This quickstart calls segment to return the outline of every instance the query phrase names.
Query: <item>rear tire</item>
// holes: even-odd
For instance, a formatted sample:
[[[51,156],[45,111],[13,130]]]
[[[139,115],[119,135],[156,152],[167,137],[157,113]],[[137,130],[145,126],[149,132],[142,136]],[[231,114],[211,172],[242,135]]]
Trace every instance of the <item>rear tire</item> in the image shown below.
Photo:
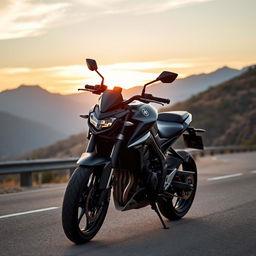
[[[100,178],[101,170],[94,168],[78,167],[73,174],[68,184],[64,197],[62,211],[62,225],[65,233],[68,238],[73,242],[77,244],[85,243],[89,241],[96,235],[103,223],[107,212],[110,197],[110,193],[108,193],[107,197],[102,205],[97,205],[97,201],[100,195],[98,188]]]
[[[192,174],[188,176],[187,181],[188,182],[193,185],[193,190],[189,193],[191,194],[185,195],[183,193],[183,197],[182,198],[182,193],[179,191],[166,191],[170,194],[174,195],[176,196],[170,196],[166,198],[161,199],[158,203],[158,205],[159,209],[163,216],[170,220],[178,220],[185,216],[191,207],[192,204],[195,196],[197,185],[197,170],[195,162],[193,158],[189,154],[189,158],[187,162],[182,164],[181,167],[180,171],[184,170],[193,172],[196,174]],[[183,152],[181,153],[185,154],[189,153]]]

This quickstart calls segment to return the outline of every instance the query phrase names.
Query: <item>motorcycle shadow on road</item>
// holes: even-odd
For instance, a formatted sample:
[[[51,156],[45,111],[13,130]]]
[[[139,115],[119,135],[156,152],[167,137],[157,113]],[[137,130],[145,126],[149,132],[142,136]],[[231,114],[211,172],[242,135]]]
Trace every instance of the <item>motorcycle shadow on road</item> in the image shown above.
[[[87,254],[91,256],[112,255],[144,255],[171,256],[169,255],[182,256],[187,255],[192,256],[205,255],[209,256],[214,255],[255,255],[255,240],[256,226],[254,213],[256,209],[256,204],[249,202],[236,207],[230,208],[198,217],[194,210],[189,215],[183,219],[178,221],[166,222],[170,229],[166,230],[162,229],[158,219],[149,211],[144,211],[142,216],[140,215],[128,222],[128,215],[120,219],[118,213],[107,219],[103,229],[94,240],[87,244],[79,246],[72,246],[67,248],[64,254],[66,256]],[[130,213],[134,218],[137,213],[135,211]],[[113,228],[109,228],[111,224]],[[122,225],[117,226],[118,223]]]
[[[81,255],[85,253],[92,255],[127,255],[186,255],[187,250],[183,249],[186,248],[190,250],[194,248],[195,244],[199,244],[196,250],[198,253],[203,244],[204,247],[205,239],[210,233],[216,236],[211,242],[216,241],[216,237],[218,237],[218,227],[207,222],[203,219],[190,218],[188,217],[178,221],[167,222],[169,229],[167,230],[162,229],[161,225],[156,217],[153,220],[151,216],[150,220],[145,220],[138,223],[134,221],[115,228],[106,230],[106,227],[89,243],[81,245],[75,245],[70,247],[65,251],[64,255],[68,256],[75,255]]]

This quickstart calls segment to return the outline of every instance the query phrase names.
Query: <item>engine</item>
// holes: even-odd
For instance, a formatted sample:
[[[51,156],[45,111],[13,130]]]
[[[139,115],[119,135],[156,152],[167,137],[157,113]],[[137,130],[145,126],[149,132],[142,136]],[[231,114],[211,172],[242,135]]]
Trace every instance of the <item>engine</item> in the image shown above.
[[[147,199],[147,194],[151,194],[156,192],[160,186],[161,176],[161,165],[160,160],[153,150],[146,146],[145,151],[144,149],[143,166],[141,172],[135,171],[133,170],[115,169],[114,173],[113,194],[116,204],[116,208],[120,209],[130,204],[129,209],[139,208],[145,206]]]
[[[124,207],[132,197],[135,193],[138,186],[138,178],[133,171],[129,170],[122,170],[116,169],[114,173],[113,196],[118,203],[120,207]]]

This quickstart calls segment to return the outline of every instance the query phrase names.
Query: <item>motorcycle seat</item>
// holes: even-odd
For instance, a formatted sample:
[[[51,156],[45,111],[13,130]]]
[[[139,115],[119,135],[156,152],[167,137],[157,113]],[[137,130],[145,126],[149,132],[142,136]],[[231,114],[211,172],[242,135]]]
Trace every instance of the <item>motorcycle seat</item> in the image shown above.
[[[168,112],[159,113],[158,115],[158,119],[157,120],[161,121],[172,122],[181,123],[181,124],[186,120],[189,115],[189,113],[185,111],[170,111]]]
[[[175,136],[182,132],[185,128],[184,124],[183,124],[186,119],[188,118],[189,114],[188,112],[182,111],[172,111],[170,112],[165,112],[161,113],[158,115],[157,124],[158,132],[160,137],[165,138],[170,138]]]

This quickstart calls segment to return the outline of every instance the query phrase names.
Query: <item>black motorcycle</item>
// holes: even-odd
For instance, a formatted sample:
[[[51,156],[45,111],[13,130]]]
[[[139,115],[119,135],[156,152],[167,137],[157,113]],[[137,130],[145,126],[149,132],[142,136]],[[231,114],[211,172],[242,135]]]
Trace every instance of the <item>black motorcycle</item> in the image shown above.
[[[104,83],[104,77],[99,73],[96,61],[91,59],[87,59],[87,66],[92,71],[96,71],[102,78],[101,84],[93,86],[87,85],[81,90],[101,95],[97,104],[89,111],[89,115],[80,115],[88,120],[89,131],[87,148],[78,161],[78,167],[73,174],[67,186],[64,198],[62,212],[62,221],[64,232],[69,239],[77,244],[89,241],[96,235],[104,221],[108,208],[112,187],[113,189],[113,198],[116,209],[123,211],[140,208],[150,205],[157,214],[164,228],[167,228],[162,218],[161,214],[169,220],[176,220],[181,218],[187,213],[191,206],[195,196],[197,185],[197,168],[192,156],[184,151],[175,151],[172,147],[173,143],[183,134],[186,143],[188,147],[203,149],[202,137],[196,134],[205,131],[201,129],[196,129],[189,126],[192,120],[191,114],[184,111],[158,113],[149,103],[170,103],[169,99],[159,98],[145,92],[146,86],[155,82],[171,83],[176,79],[177,74],[165,71],[160,74],[157,79],[144,85],[141,95],[134,96],[127,100],[123,99],[121,92],[123,88],[117,87],[109,91]]]

